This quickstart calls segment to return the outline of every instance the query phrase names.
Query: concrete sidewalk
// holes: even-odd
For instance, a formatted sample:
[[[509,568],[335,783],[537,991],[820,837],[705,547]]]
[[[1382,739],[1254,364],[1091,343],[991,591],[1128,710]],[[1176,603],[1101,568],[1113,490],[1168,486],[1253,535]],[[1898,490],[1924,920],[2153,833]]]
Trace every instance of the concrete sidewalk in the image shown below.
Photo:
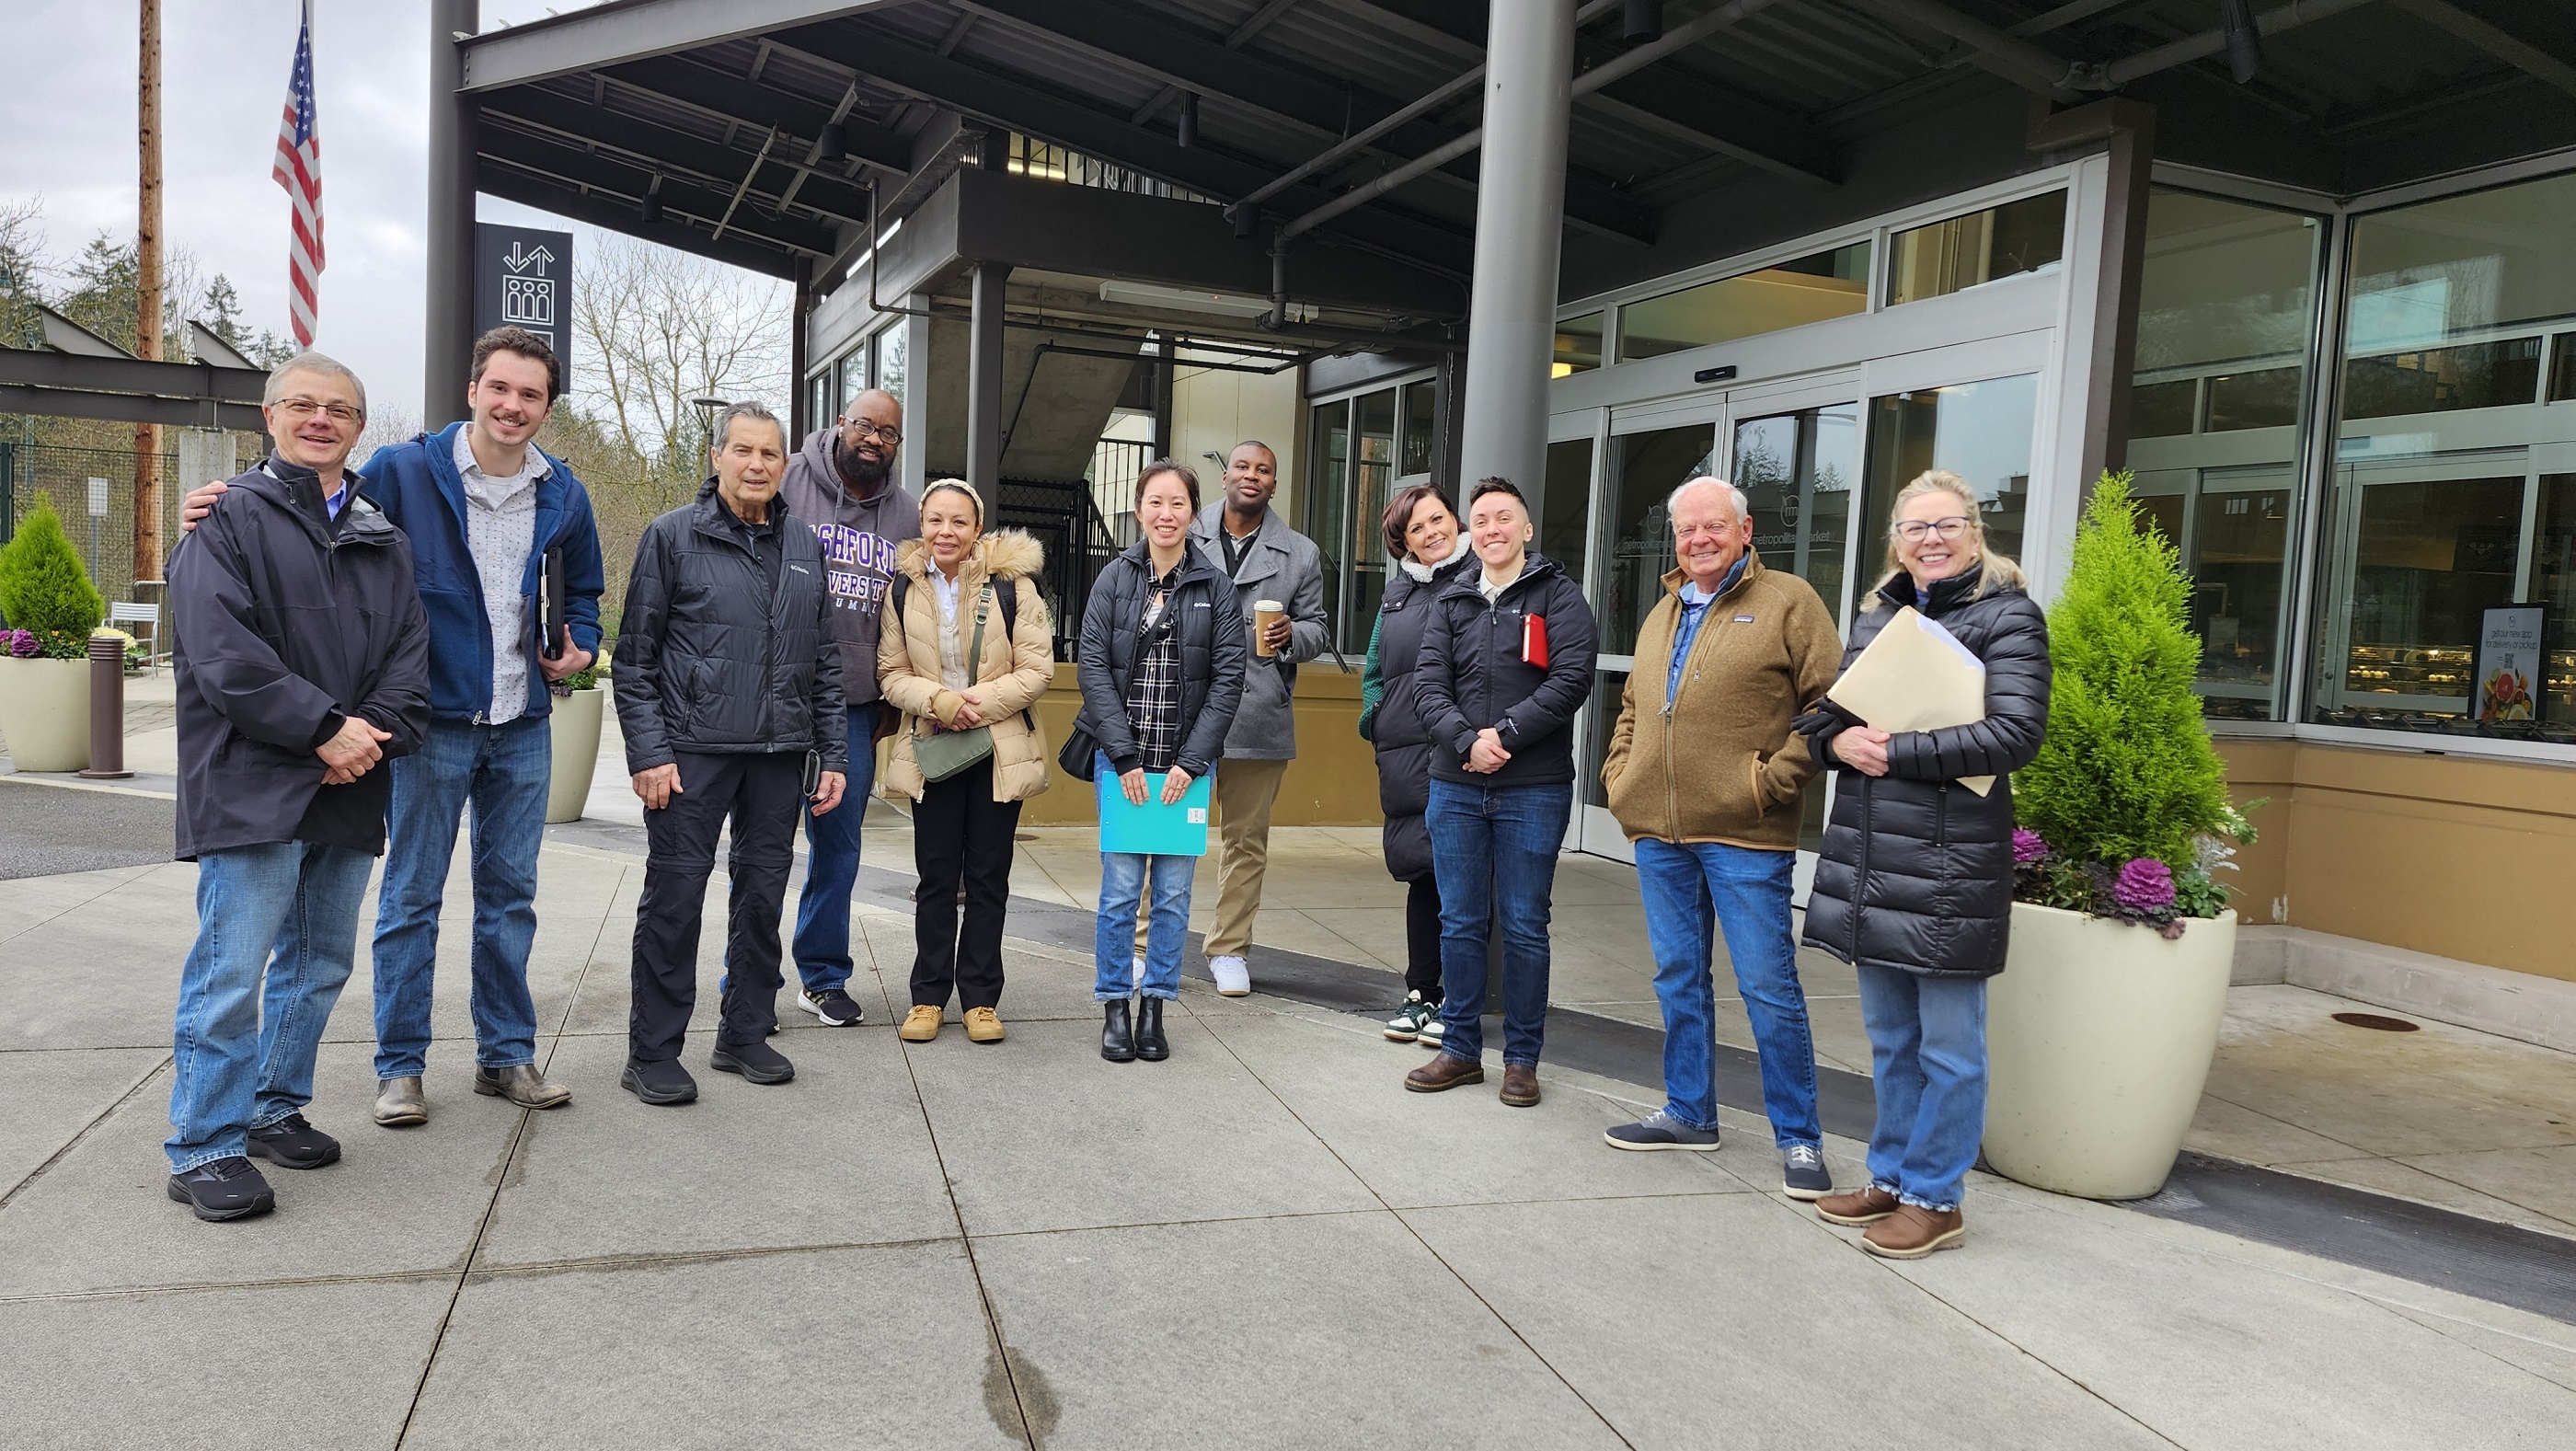
[[[2386,1447],[2567,1445],[2576,1416],[2576,1326],[2189,1227],[1977,1178],[1966,1250],[1891,1266],[1780,1196],[1767,1132],[1732,1111],[1719,1155],[1620,1155],[1598,1138],[1651,1096],[1635,1086],[1549,1068],[1539,1109],[1507,1111],[1483,1088],[1424,1098],[1396,1085],[1416,1056],[1354,1018],[1261,997],[1224,1001],[1189,983],[1168,1064],[1103,1064],[1081,955],[1014,943],[1004,1045],[901,1044],[888,1028],[911,957],[908,920],[863,907],[857,982],[872,1023],[835,1032],[789,1012],[795,1083],[763,1089],[703,1069],[705,1011],[689,1052],[705,1096],[687,1109],[649,1110],[616,1088],[639,857],[550,843],[534,959],[543,1058],[578,1094],[568,1109],[531,1116],[467,1092],[463,893],[451,891],[428,1127],[388,1132],[368,1124],[370,1011],[364,962],[333,1020],[312,1117],[346,1142],[343,1164],[276,1178],[280,1212],[236,1226],[201,1225],[160,1192],[173,981],[193,926],[192,867],[167,865],[17,880],[0,901],[0,1245],[0,1446],[1346,1446],[1414,1441],[1477,1446]],[[869,860],[898,866],[897,832],[870,831]],[[1837,1176],[1856,1179],[1856,1144],[1832,1141]],[[701,973],[710,1001],[721,945],[708,938]]]

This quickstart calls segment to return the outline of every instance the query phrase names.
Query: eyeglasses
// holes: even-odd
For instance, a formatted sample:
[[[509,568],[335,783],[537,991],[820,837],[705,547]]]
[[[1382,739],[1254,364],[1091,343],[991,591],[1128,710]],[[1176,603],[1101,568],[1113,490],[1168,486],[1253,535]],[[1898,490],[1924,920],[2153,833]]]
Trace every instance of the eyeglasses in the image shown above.
[[[361,411],[353,406],[336,403],[324,404],[308,398],[292,397],[279,400],[274,406],[288,418],[297,421],[309,420],[317,414],[326,414],[335,422],[346,424],[357,423],[362,417]]]
[[[1892,526],[1891,532],[1898,538],[1908,543],[1919,543],[1935,535],[1942,541],[1956,541],[1969,531],[1972,521],[1965,516],[1952,516],[1928,522],[1917,520],[1900,521]]]
[[[843,427],[860,439],[874,438],[890,445],[899,444],[903,436],[901,428],[893,425],[877,425],[853,419],[844,421]]]

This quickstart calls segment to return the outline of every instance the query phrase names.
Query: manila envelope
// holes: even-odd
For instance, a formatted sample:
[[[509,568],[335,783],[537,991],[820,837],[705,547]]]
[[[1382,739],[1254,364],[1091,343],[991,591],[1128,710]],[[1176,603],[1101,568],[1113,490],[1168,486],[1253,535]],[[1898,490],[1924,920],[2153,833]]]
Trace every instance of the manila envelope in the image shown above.
[[[1986,668],[1955,636],[1911,607],[1903,607],[1827,693],[1828,697],[1873,728],[1889,732],[1924,731],[1970,724],[1985,717]],[[1989,795],[1995,776],[1959,777],[1960,783],[1981,796]]]

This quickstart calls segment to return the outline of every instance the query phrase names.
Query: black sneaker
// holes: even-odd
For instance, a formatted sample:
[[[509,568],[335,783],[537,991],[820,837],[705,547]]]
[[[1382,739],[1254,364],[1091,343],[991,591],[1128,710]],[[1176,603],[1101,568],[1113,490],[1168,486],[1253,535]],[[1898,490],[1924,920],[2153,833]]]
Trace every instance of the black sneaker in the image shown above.
[[[335,1139],[310,1125],[299,1111],[266,1127],[250,1129],[246,1138],[249,1156],[268,1160],[286,1168],[301,1170],[315,1169],[337,1162],[341,1156],[340,1146]]]
[[[818,1018],[823,1025],[833,1027],[858,1025],[864,1021],[864,1011],[861,1005],[842,989],[826,989],[816,993],[799,992],[798,1005]]]
[[[205,1163],[183,1173],[171,1174],[166,1188],[170,1199],[188,1204],[198,1219],[210,1222],[222,1222],[268,1213],[276,1206],[273,1192],[264,1178],[246,1157],[232,1156]]]
[[[1833,1179],[1817,1146],[1798,1144],[1783,1148],[1783,1191],[1789,1198],[1811,1202],[1821,1199],[1833,1191]]]
[[[752,1084],[767,1085],[785,1084],[794,1078],[794,1070],[791,1061],[765,1043],[736,1045],[719,1042],[712,1051],[711,1066],[718,1070],[738,1074]]]
[[[620,1085],[648,1105],[665,1106],[691,1102],[699,1095],[693,1078],[675,1059],[648,1062],[629,1062],[624,1069]]]
[[[1712,1152],[1719,1148],[1721,1134],[1715,1129],[1698,1129],[1681,1122],[1664,1109],[1659,1109],[1638,1122],[1613,1126],[1605,1130],[1604,1139],[1611,1147],[1636,1151],[1662,1151],[1669,1150]]]

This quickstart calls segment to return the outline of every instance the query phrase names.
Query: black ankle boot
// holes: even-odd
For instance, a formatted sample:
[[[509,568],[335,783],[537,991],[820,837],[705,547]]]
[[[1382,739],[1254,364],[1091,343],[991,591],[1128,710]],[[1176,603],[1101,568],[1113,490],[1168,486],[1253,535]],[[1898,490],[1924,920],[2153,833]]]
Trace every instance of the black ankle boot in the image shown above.
[[[1147,995],[1139,1000],[1135,1031],[1135,1055],[1146,1061],[1162,1061],[1170,1055],[1163,1028],[1163,1011],[1167,1000]]]
[[[1130,1024],[1129,1003],[1121,999],[1105,1003],[1104,1026],[1101,1042],[1101,1053],[1104,1059],[1113,1062],[1128,1062],[1138,1056]]]

